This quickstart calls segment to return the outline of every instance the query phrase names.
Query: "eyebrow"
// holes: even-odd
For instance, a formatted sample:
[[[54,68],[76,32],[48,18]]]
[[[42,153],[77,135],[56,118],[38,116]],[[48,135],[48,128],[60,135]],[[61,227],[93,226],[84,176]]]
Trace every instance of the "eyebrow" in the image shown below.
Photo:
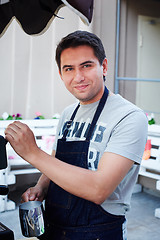
[[[80,64],[80,66],[82,66],[86,64],[91,64],[95,62],[90,60],[89,60],[87,61],[86,61]],[[73,67],[73,65],[64,65],[62,68],[62,69],[69,68]]]
[[[86,61],[80,64],[80,66],[90,63],[90,64],[95,62],[90,60],[89,60],[87,61]]]
[[[62,68],[62,69],[74,67],[71,65],[64,65]]]

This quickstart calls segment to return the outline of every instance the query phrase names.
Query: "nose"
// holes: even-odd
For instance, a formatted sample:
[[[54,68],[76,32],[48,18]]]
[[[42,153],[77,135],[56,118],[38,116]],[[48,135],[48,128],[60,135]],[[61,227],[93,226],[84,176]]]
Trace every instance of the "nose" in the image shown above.
[[[76,69],[74,77],[74,80],[78,83],[84,81],[84,76],[81,70],[80,69]]]

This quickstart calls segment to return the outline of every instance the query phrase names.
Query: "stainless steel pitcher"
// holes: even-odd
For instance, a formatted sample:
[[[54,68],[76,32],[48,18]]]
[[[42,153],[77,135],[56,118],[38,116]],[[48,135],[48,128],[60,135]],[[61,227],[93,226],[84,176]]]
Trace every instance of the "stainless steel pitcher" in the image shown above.
[[[37,237],[43,234],[45,229],[44,228],[44,219],[43,215],[44,211],[42,202],[38,201],[28,201],[30,202],[25,202],[20,205],[19,208],[19,213],[21,228],[23,236],[28,237]]]

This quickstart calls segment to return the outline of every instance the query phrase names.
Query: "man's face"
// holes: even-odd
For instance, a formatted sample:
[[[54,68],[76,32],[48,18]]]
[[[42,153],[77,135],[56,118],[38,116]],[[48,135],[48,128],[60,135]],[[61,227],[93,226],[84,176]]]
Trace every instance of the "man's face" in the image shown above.
[[[101,66],[97,58],[94,54],[94,52],[92,48],[88,46],[84,45],[73,48],[68,48],[64,50],[61,54],[61,64],[60,75],[66,87],[70,93],[74,95],[77,99],[79,99],[81,104],[88,104],[97,101],[102,97],[104,90],[104,83],[103,78],[107,73],[107,61],[106,59],[104,60],[102,65]]]

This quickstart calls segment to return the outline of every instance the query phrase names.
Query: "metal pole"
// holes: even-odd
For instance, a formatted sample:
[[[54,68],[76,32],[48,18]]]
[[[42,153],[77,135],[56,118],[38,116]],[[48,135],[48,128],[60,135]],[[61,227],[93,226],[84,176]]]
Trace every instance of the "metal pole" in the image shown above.
[[[116,80],[117,78],[117,83],[119,80],[128,81],[138,81],[153,82],[160,82],[160,79],[152,79],[142,78],[138,78],[124,77],[119,77],[117,76]]]
[[[116,34],[116,55],[115,70],[115,93],[117,94],[119,91],[119,82],[118,77],[119,61],[119,45],[120,29],[120,0],[117,0],[117,19]]]
[[[119,81],[121,80],[128,81],[126,80],[131,81],[137,81],[154,82],[160,82],[160,79],[151,79],[139,78],[123,77],[118,77],[119,67],[119,49],[120,33],[120,5],[121,1],[119,0],[117,0],[117,18],[116,35],[116,53],[115,70],[115,85],[114,90],[116,94],[119,92]]]

